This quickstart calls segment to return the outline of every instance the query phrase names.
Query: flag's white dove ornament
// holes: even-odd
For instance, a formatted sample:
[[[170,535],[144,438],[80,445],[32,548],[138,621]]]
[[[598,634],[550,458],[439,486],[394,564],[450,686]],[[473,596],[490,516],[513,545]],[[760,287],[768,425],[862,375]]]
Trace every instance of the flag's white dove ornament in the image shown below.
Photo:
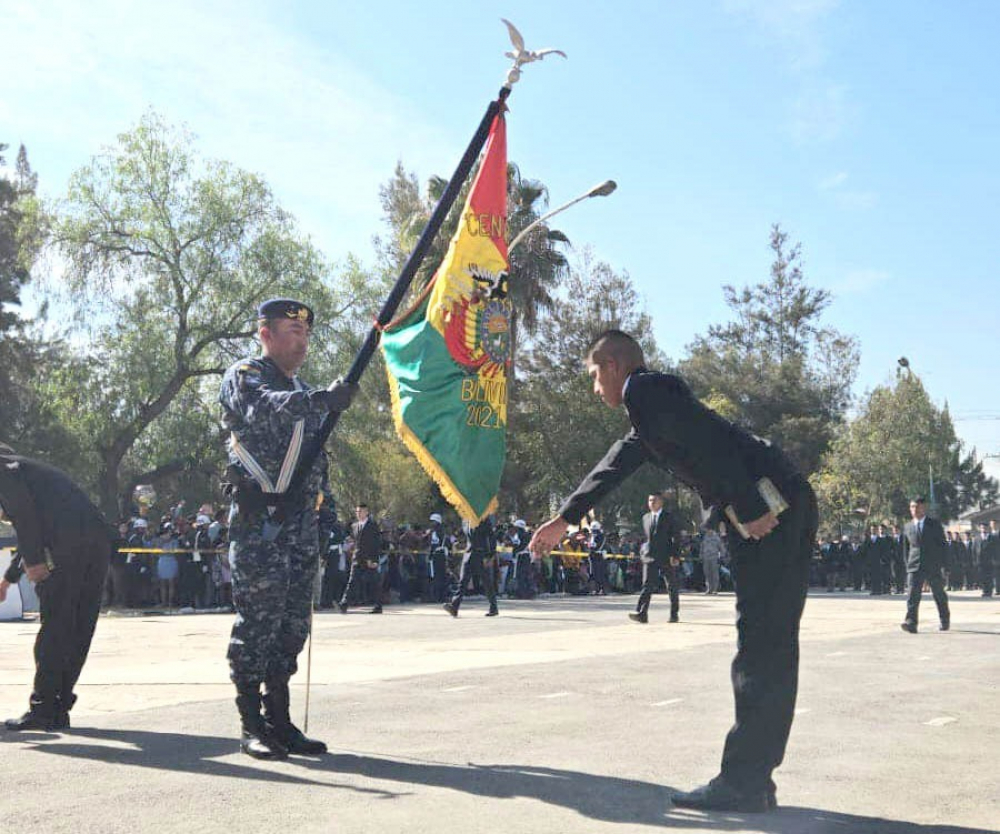
[[[551,48],[545,48],[538,50],[526,50],[522,36],[516,27],[508,20],[500,18],[507,27],[514,51],[505,53],[505,56],[511,58],[514,62],[507,75],[507,87],[511,86],[520,79],[520,67],[525,64],[541,60],[548,54],[557,54],[564,58],[569,57],[562,50]]]

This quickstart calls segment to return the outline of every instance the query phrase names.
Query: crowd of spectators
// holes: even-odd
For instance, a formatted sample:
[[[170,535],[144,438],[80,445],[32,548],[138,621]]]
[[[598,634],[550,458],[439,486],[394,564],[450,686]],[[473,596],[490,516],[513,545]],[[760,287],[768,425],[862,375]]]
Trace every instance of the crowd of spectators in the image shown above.
[[[104,601],[106,607],[210,610],[232,607],[232,591],[228,549],[227,510],[204,505],[195,513],[185,513],[183,503],[158,516],[145,507],[136,507],[133,517],[120,521],[117,545],[107,580]],[[584,526],[565,538],[557,551],[534,563],[526,552],[532,531],[523,520],[513,520],[497,524],[497,588],[502,597],[528,599],[551,594],[582,596],[603,593],[638,593],[642,583],[639,535],[610,533],[595,538],[600,525]],[[450,598],[458,579],[468,533],[460,527],[445,529],[445,564],[438,563],[429,547],[427,525],[380,520],[384,548],[379,560],[380,583],[353,589],[352,605],[418,602],[441,603]],[[315,601],[319,609],[335,607],[347,586],[354,546],[348,525],[336,520],[321,525],[321,566]],[[683,589],[708,592],[700,551],[704,533],[681,533],[677,546]],[[721,590],[732,590],[725,546],[718,561]],[[604,562],[599,575],[590,556],[595,549]],[[475,596],[483,590],[471,585],[466,592]]]
[[[228,549],[227,510],[204,505],[195,513],[185,513],[183,502],[155,520],[145,506],[119,525],[119,538],[106,585],[105,606],[196,610],[232,608],[232,591]],[[496,582],[500,597],[528,599],[543,595],[593,595],[605,593],[637,593],[642,586],[641,535],[602,531],[599,524],[586,524],[565,537],[558,550],[540,560],[532,562],[526,549],[533,530],[521,519],[497,524]],[[383,547],[378,566],[379,582],[352,588],[352,606],[416,602],[441,603],[450,598],[458,579],[468,534],[460,527],[444,528],[444,559],[431,552],[428,525],[380,520]],[[875,526],[867,535],[818,541],[810,569],[810,585],[832,592],[851,589],[877,594],[905,592],[906,573],[899,527]],[[711,593],[733,590],[726,538],[700,532],[680,531],[677,546],[682,591]],[[347,586],[354,546],[348,525],[336,520],[321,525],[321,570],[316,592],[317,608],[335,608]],[[949,590],[982,588],[975,536],[949,533]],[[471,585],[466,594],[482,594],[482,589]]]

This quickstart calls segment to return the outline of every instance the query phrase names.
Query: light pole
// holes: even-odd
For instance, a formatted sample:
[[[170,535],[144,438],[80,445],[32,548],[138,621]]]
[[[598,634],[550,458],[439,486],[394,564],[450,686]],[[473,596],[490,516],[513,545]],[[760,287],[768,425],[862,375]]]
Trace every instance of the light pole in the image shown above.
[[[521,231],[508,245],[508,255],[515,247],[521,243],[528,234],[539,225],[583,200],[594,197],[610,195],[617,188],[617,184],[612,180],[607,180],[592,188],[585,193],[546,214],[534,221]]]

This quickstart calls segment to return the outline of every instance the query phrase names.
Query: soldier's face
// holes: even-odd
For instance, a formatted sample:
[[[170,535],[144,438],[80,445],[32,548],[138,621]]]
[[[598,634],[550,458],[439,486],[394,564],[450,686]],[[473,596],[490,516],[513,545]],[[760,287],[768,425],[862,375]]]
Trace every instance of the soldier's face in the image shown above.
[[[260,336],[264,351],[264,355],[270,357],[286,374],[293,375],[305,361],[311,333],[310,329],[306,323],[297,319],[278,319],[260,328]]]
[[[357,507],[355,512],[358,520],[364,522],[367,518],[369,512],[367,508],[363,507]]]
[[[912,518],[919,520],[925,516],[926,512],[926,507],[922,502],[910,501],[910,510]]]
[[[594,393],[600,397],[609,407],[616,408],[621,405],[623,400],[622,391],[626,376],[614,359],[608,359],[598,363],[587,361],[587,371],[592,380]]]
[[[658,512],[663,506],[663,500],[658,496],[652,495],[647,498],[647,506],[651,512]]]

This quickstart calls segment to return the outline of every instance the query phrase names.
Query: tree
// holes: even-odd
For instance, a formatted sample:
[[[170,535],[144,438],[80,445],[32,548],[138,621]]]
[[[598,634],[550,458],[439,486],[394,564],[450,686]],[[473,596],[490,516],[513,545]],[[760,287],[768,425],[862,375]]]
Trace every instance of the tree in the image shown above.
[[[45,217],[37,193],[37,176],[31,169],[25,147],[20,146],[12,176],[4,168],[3,150],[8,146],[0,144],[0,439],[14,444],[18,451],[29,454],[45,450],[50,458],[65,448],[65,438],[35,390],[35,382],[53,368],[68,362],[65,344],[59,341],[42,339],[20,311],[21,291],[28,285],[44,237]]]
[[[898,379],[894,385],[879,386],[869,394],[856,419],[841,428],[815,478],[824,520],[830,532],[869,520],[878,521],[908,517],[908,500],[917,495],[930,497],[931,479],[934,483],[935,512],[945,519],[953,518],[971,506],[995,503],[999,485],[984,474],[974,452],[964,455],[946,406],[940,410],[932,402],[918,376],[908,373]]]
[[[788,248],[788,235],[777,225],[771,228],[770,247],[774,256],[769,280],[737,290],[732,284],[723,287],[725,298],[735,317],[728,323],[710,326],[707,335],[695,338],[679,368],[696,393],[706,401],[723,401],[731,407],[730,418],[747,428],[778,443],[807,474],[815,471],[848,407],[858,359],[857,341],[819,323],[830,300],[829,292],[808,286],[801,270],[801,245]]]
[[[246,351],[246,340],[252,336],[256,305],[272,295],[308,297],[318,316],[314,341],[331,349],[320,353],[319,362],[330,364],[342,339],[334,338],[358,300],[350,290],[365,283],[359,275],[332,284],[329,267],[308,240],[298,235],[293,218],[279,206],[263,178],[222,161],[202,161],[196,153],[193,137],[151,112],[72,176],[64,212],[57,229],[57,241],[69,264],[64,286],[74,306],[77,333],[89,337],[84,359],[89,373],[82,379],[62,379],[61,397],[79,404],[72,416],[74,429],[92,447],[96,459],[97,491],[103,511],[115,517],[124,498],[123,463],[130,462],[130,483],[185,460],[172,448],[170,461],[144,455],[153,447],[165,453],[170,444],[155,444],[146,433],[183,397],[197,397],[199,381],[220,374],[228,363]]]

